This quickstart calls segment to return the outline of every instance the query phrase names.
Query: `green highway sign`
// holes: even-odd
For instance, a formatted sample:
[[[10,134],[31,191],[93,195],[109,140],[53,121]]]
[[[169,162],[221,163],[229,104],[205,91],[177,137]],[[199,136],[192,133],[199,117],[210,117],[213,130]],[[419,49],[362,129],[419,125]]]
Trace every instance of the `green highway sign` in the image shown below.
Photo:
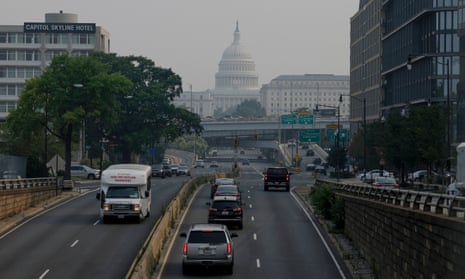
[[[314,122],[314,116],[310,114],[302,114],[304,115],[299,115],[298,119],[298,123],[301,124],[313,124]]]
[[[289,114],[287,115],[281,115],[281,124],[296,124],[297,122],[297,115],[293,114]]]
[[[299,133],[299,142],[310,142],[319,143],[320,141],[320,129],[309,129],[305,130],[301,130]]]
[[[329,128],[327,128],[326,131],[326,137],[328,142],[335,143],[336,141],[337,133],[337,129]],[[346,129],[340,129],[339,141],[342,142],[348,142],[348,130]]]

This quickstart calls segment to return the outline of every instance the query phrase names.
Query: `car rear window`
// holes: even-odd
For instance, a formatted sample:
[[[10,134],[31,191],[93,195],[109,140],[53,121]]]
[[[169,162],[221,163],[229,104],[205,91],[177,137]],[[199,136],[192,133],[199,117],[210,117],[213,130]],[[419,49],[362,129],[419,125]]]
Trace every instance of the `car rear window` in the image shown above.
[[[215,201],[212,205],[212,207],[217,209],[220,210],[224,210],[226,208],[236,208],[238,207],[238,203],[235,201]]]
[[[287,174],[287,169],[283,168],[270,168],[266,171],[270,174]]]
[[[226,237],[224,232],[222,231],[192,231],[189,235],[188,243],[226,243]]]

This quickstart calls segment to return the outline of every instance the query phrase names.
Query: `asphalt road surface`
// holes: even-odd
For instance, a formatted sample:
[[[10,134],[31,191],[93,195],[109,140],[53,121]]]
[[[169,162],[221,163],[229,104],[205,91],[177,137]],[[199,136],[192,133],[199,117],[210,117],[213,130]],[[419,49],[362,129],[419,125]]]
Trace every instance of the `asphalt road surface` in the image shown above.
[[[249,166],[242,166],[241,176],[238,180],[242,191],[244,206],[244,226],[242,230],[231,229],[239,234],[238,238],[233,239],[235,247],[235,263],[233,275],[226,278],[351,278],[341,263],[341,259],[328,248],[329,244],[324,239],[308,214],[302,208],[293,194],[282,190],[264,192],[261,172],[265,166],[252,164]],[[205,203],[209,201],[209,186],[205,185],[197,194],[190,208],[180,226],[171,246],[167,249],[169,253],[165,262],[161,264],[161,267],[156,277],[166,279],[183,277],[181,267],[183,238],[177,237],[180,231],[187,231],[190,224],[207,222],[208,207]],[[297,183],[307,182],[312,183],[312,174],[304,172],[293,176],[291,182],[291,186]],[[199,274],[195,274],[191,277],[205,276],[226,276],[215,270],[199,270]]]

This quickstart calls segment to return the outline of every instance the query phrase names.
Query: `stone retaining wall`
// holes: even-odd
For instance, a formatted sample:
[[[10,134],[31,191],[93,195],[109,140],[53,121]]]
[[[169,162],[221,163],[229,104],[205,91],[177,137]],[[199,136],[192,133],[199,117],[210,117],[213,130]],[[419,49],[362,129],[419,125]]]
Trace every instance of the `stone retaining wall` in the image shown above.
[[[345,200],[345,233],[352,241],[372,267],[378,278],[463,278],[465,274],[465,222],[463,218],[449,217],[397,206],[384,204],[377,201],[362,198],[342,193],[337,193]]]

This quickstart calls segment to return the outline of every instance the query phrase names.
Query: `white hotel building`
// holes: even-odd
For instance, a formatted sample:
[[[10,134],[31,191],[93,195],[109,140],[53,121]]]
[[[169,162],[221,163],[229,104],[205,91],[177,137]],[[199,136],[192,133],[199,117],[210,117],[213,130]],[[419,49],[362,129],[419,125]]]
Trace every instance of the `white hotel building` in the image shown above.
[[[40,75],[52,61],[53,57],[62,54],[67,54],[73,56],[85,56],[94,51],[110,52],[110,34],[104,29],[95,25],[95,23],[79,23],[77,14],[64,13],[60,11],[59,13],[49,13],[45,14],[45,22],[41,23],[24,23],[24,25],[0,25],[0,121],[4,121],[9,112],[16,108],[19,97],[24,87],[26,80]]]

